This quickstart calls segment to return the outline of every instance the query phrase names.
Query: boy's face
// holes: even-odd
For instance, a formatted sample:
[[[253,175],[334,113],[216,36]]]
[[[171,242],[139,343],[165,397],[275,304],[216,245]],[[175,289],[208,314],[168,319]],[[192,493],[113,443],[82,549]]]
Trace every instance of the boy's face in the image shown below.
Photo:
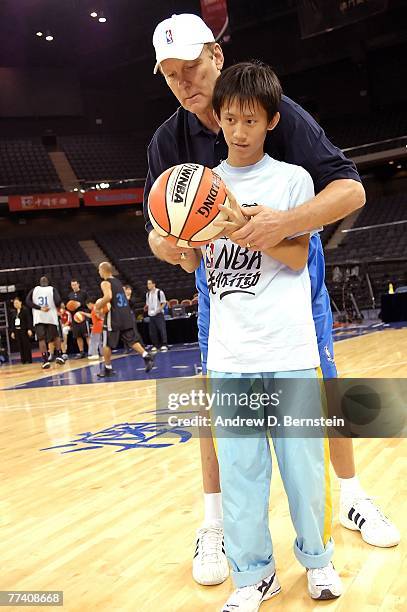
[[[232,166],[246,166],[254,164],[263,158],[264,152],[263,148],[267,131],[272,129],[277,125],[279,118],[279,113],[276,113],[271,122],[268,119],[266,110],[255,101],[249,104],[242,106],[239,100],[235,99],[222,106],[220,118],[216,118],[223,132],[229,150],[228,161]]]

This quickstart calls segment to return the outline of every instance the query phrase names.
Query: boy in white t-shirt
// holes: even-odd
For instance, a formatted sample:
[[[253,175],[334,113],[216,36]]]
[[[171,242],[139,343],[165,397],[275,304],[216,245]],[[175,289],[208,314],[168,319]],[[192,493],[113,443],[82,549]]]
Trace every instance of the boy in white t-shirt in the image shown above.
[[[232,209],[228,214],[229,221],[221,236],[201,250],[189,250],[181,266],[188,271],[194,270],[204,255],[211,306],[207,365],[214,391],[243,391],[249,395],[252,383],[268,392],[284,389],[285,403],[264,410],[264,427],[233,431],[233,427],[217,426],[216,431],[224,516],[225,546],[236,588],[221,612],[257,612],[262,602],[279,593],[268,521],[271,458],[267,433],[268,415],[282,420],[285,414],[320,418],[323,414],[316,370],[320,360],[312,315],[310,281],[306,266],[309,235],[286,240],[265,252],[255,251],[255,245],[238,246],[226,237],[245,223],[244,208],[258,203],[279,210],[288,210],[312,198],[314,194],[312,179],[304,168],[274,160],[262,151],[266,134],[278,124],[281,87],[277,77],[269,67],[259,62],[247,62],[230,67],[217,80],[213,98],[213,107],[228,146],[228,158],[215,169],[242,205],[230,194]],[[331,599],[342,595],[341,581],[332,564],[333,544],[331,536],[332,505],[330,495],[328,442],[323,436],[304,438],[278,436],[276,427],[270,431],[289,503],[291,516],[297,535],[294,545],[295,556],[307,571],[309,593],[313,599]],[[218,416],[258,416],[235,406],[230,409],[217,405],[212,414],[212,420]]]

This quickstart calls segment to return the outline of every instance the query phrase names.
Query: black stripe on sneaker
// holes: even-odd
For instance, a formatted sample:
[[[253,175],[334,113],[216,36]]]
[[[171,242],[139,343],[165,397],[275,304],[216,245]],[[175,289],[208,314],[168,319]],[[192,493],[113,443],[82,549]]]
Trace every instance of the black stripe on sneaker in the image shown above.
[[[358,524],[358,521],[361,515],[359,514],[361,513],[357,513],[354,517],[353,520],[356,525]]]
[[[196,545],[195,553],[194,555],[194,559],[198,554],[199,548],[199,544],[200,540],[198,538]]]
[[[359,528],[361,529],[363,525],[366,521],[366,519],[362,518],[359,524]]]
[[[352,520],[352,517],[355,511],[355,508],[352,507],[349,512],[348,515],[349,520]]]
[[[275,577],[275,573],[267,580],[269,581],[263,580],[262,581],[262,582],[258,589],[261,592],[263,597],[265,596],[269,589],[270,589]]]

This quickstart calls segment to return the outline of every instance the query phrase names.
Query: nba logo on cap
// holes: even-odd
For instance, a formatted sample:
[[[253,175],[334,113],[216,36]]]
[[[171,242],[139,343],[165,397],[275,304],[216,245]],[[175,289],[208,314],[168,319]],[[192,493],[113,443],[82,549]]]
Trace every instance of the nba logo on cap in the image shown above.
[[[173,43],[173,39],[172,32],[171,30],[166,30],[166,40],[167,44],[169,44]]]

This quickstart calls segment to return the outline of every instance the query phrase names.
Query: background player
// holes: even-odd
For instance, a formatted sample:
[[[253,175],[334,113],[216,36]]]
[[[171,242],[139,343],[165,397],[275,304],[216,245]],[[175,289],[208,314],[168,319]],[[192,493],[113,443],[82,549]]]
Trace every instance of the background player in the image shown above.
[[[48,277],[44,276],[40,280],[38,286],[31,290],[26,299],[26,306],[32,309],[35,333],[39,342],[39,346],[42,356],[42,369],[49,369],[51,364],[48,355],[47,343],[53,342],[55,346],[55,360],[58,365],[64,365],[65,362],[62,356],[61,341],[58,330],[58,314],[57,307],[61,304],[61,299],[57,290],[49,284]]]
[[[68,294],[67,301],[76,301],[80,304],[76,311],[72,312],[72,331],[73,337],[76,341],[78,346],[79,352],[75,359],[81,359],[85,357],[84,342],[89,343],[89,328],[86,319],[81,323],[77,323],[74,319],[74,315],[76,312],[86,310],[86,304],[88,297],[86,292],[80,288],[80,282],[76,279],[71,279],[71,292]]]
[[[58,313],[60,324],[62,339],[61,347],[63,352],[63,358],[66,360],[68,357],[68,339],[69,333],[72,328],[72,316],[70,312],[66,308],[65,304],[62,302],[59,308]]]
[[[92,321],[89,346],[88,349],[88,360],[98,360],[103,354],[103,337],[104,315],[96,310],[94,300],[88,298],[87,303],[87,308],[89,309],[90,313],[83,312],[84,316]]]
[[[132,348],[143,357],[145,364],[145,371],[148,372],[152,369],[154,362],[154,356],[146,351],[142,343],[141,337],[134,324],[134,318],[125,295],[122,284],[119,280],[113,277],[112,265],[108,262],[102,262],[99,266],[99,274],[102,279],[101,288],[103,294],[102,298],[98,299],[95,305],[96,309],[96,313],[100,313],[108,303],[112,306],[106,317],[107,327],[107,342],[103,349],[104,361],[104,370],[97,375],[101,378],[109,377],[114,374],[111,363],[112,349],[116,348],[120,339],[128,346]]]

